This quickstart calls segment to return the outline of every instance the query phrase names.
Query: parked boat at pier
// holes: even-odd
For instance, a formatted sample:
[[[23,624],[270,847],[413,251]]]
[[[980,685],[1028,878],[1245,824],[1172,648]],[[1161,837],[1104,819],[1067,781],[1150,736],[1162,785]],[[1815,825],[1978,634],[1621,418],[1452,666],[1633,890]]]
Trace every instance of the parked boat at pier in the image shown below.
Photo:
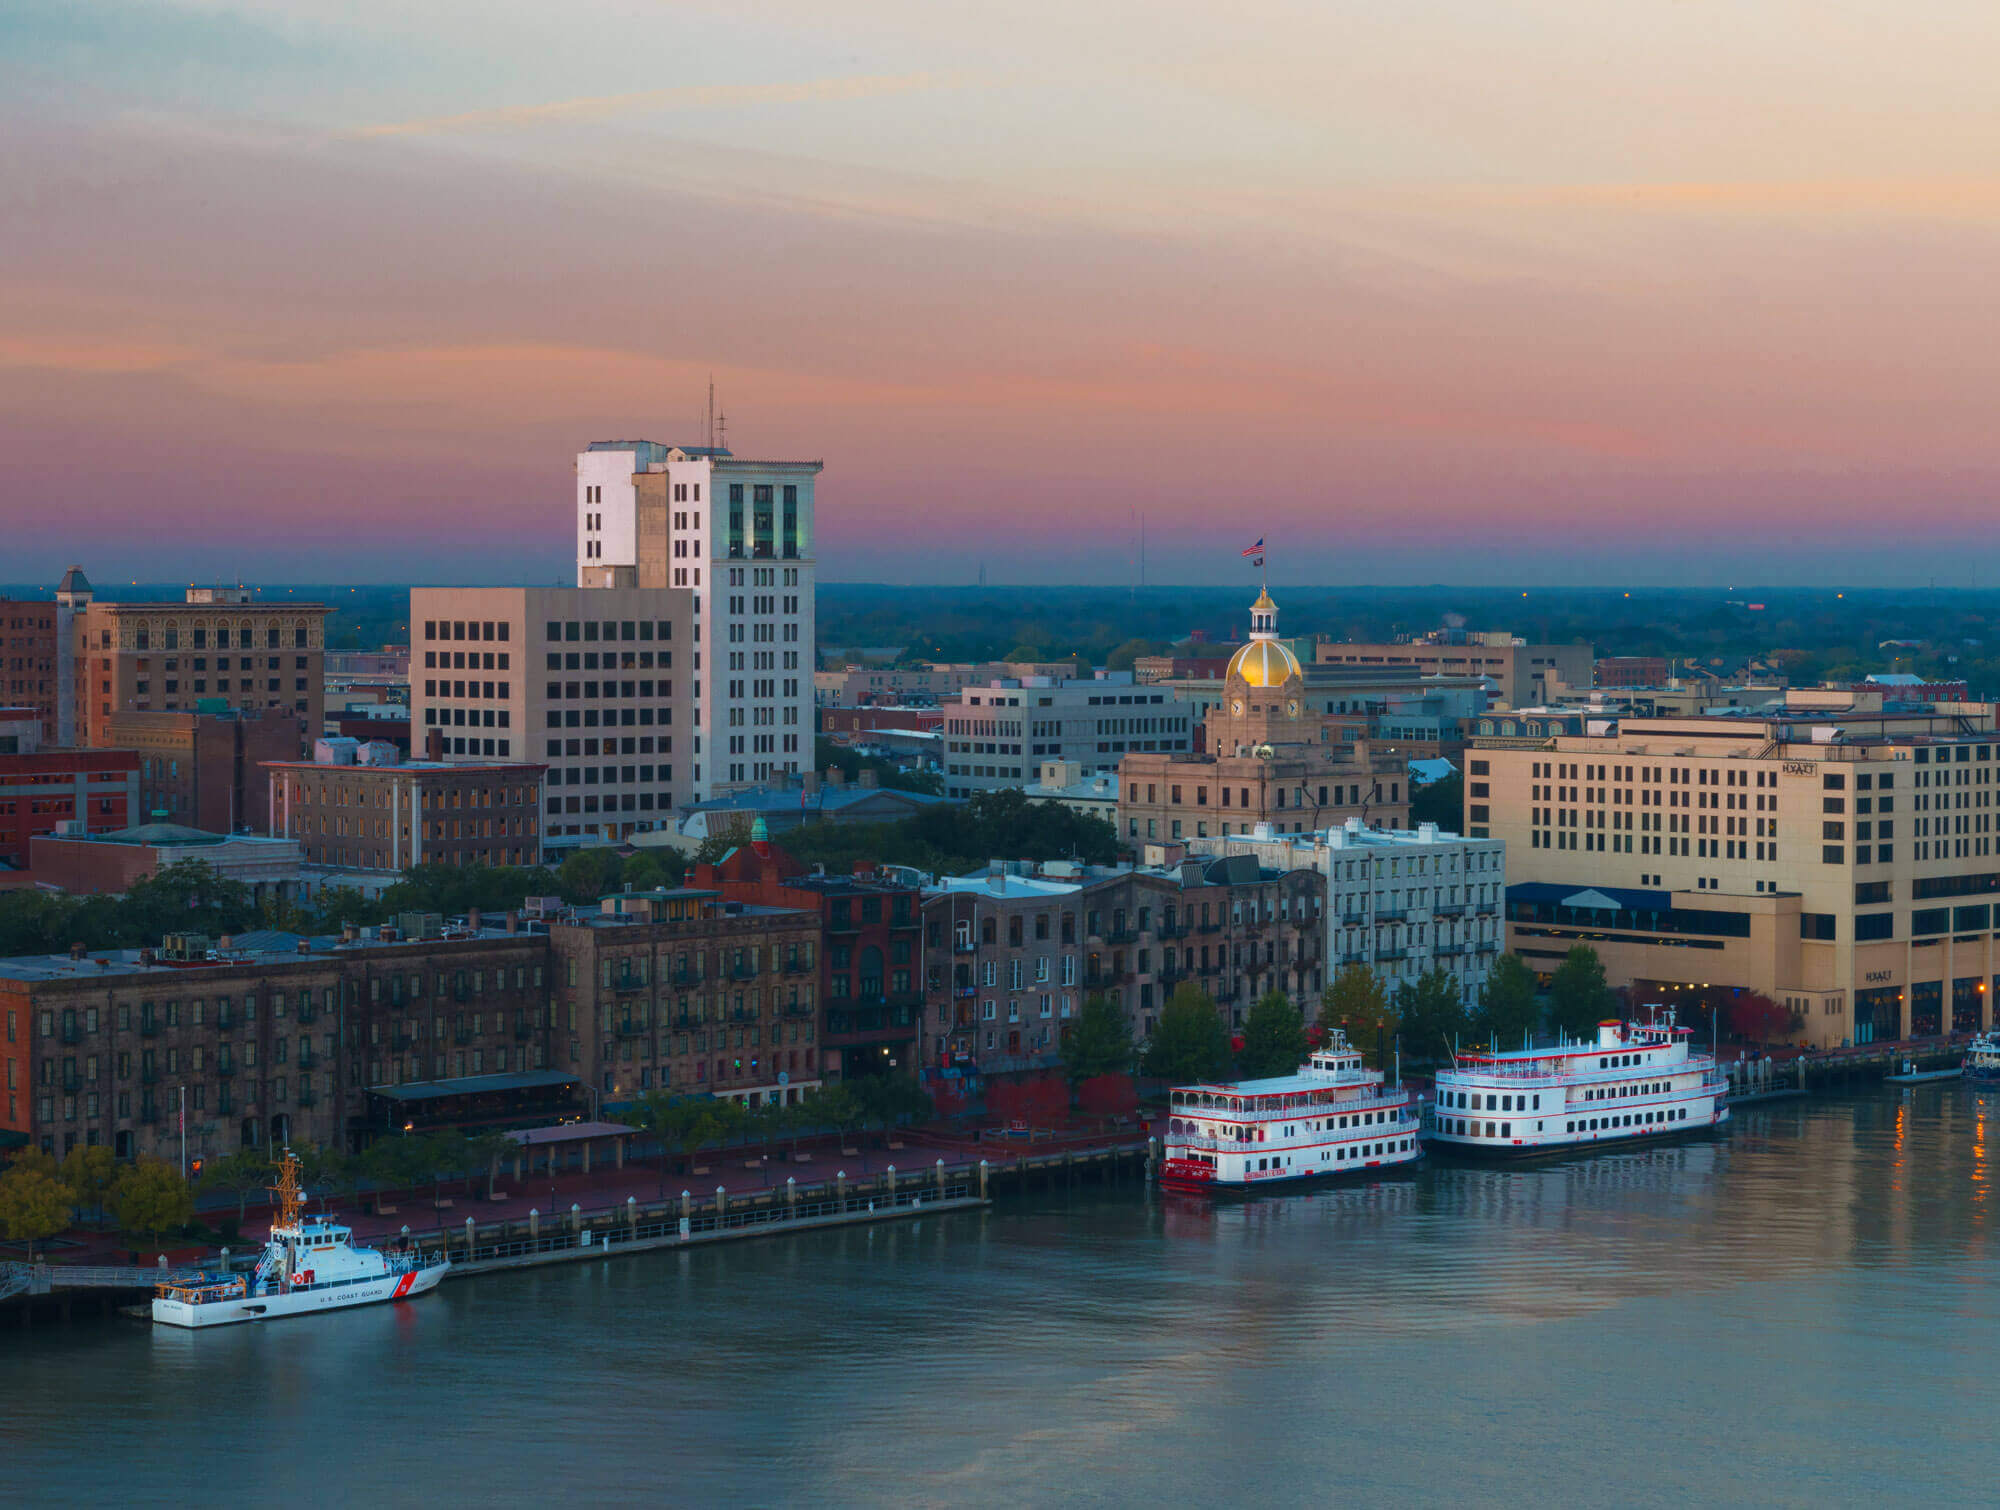
[[[1966,1078],[1979,1081],[2000,1080],[2000,1027],[1983,1031],[1974,1036],[1968,1045],[1963,1067]]]
[[[1453,1069],[1438,1073],[1427,1138],[1439,1145],[1470,1153],[1521,1155],[1697,1131],[1724,1125],[1730,1118],[1726,1077],[1711,1055],[1692,1052],[1689,1029],[1675,1026],[1670,1013],[1660,1021],[1627,1024],[1602,1022],[1596,1042],[1459,1057]]]
[[[435,1288],[450,1266],[449,1259],[353,1247],[350,1228],[323,1217],[303,1216],[298,1159],[287,1149],[279,1164],[279,1179],[273,1190],[280,1208],[256,1271],[249,1276],[221,1273],[180,1276],[159,1286],[151,1309],[154,1322],[195,1329],[417,1297]]]
[[[1172,1090],[1160,1183],[1167,1188],[1200,1191],[1247,1188],[1312,1178],[1383,1171],[1421,1158],[1415,1095],[1403,1086],[1385,1087],[1383,1072],[1368,1069],[1338,1029],[1296,1074],[1231,1083],[1197,1084]]]

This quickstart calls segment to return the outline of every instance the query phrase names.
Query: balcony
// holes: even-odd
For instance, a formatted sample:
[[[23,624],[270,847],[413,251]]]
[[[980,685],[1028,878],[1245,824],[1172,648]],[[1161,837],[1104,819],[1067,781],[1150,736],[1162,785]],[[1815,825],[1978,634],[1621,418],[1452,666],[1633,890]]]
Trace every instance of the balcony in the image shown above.
[[[643,991],[647,986],[647,982],[636,976],[621,976],[614,982],[613,989],[615,993],[626,994]]]
[[[295,1015],[298,1023],[302,1025],[310,1024],[316,1020],[318,1013],[317,1009],[308,1002],[302,1000],[297,1006]]]
[[[1475,910],[1476,915],[1480,917],[1492,917],[1498,915],[1498,903],[1481,903],[1476,905]]]
[[[923,993],[914,991],[891,991],[885,999],[890,1007],[905,1009],[921,1009],[925,1000]]]
[[[302,1071],[309,1070],[317,1066],[318,1058],[309,1049],[301,1048],[296,1061],[297,1068]]]
[[[232,1060],[226,1057],[220,1057],[217,1062],[215,1072],[218,1078],[226,1080],[234,1076],[236,1068]]]
[[[233,1031],[235,1026],[233,1015],[227,1012],[217,1013],[215,1020],[215,1029],[221,1033],[228,1033]]]
[[[837,917],[829,918],[825,925],[825,931],[829,934],[855,934],[861,932],[861,924],[850,916],[844,919]]]
[[[536,1031],[533,1025],[525,1021],[517,1021],[513,1028],[513,1036],[516,1042],[522,1042],[530,1040]]]
[[[139,1029],[141,1036],[150,1038],[158,1036],[161,1030],[161,1025],[156,1019],[146,1018],[141,1020]]]
[[[1378,909],[1375,914],[1375,920],[1378,924],[1383,923],[1399,923],[1405,920],[1408,915],[1406,910],[1400,909]]]
[[[673,1025],[676,1029],[687,1030],[701,1025],[703,1019],[698,1019],[688,1014],[681,1014],[673,1019]]]
[[[474,1035],[469,1027],[459,1027],[454,1030],[453,1036],[455,1043],[462,1046],[468,1045],[474,1041]]]
[[[1342,915],[1342,925],[1351,927],[1365,925],[1369,919],[1366,911],[1361,912],[1349,912]]]
[[[160,1119],[160,1112],[158,1107],[150,1103],[146,1103],[141,1105],[136,1119],[143,1124],[150,1124],[157,1123]]]
[[[642,1036],[647,1030],[645,1025],[629,1019],[623,1019],[616,1025],[614,1031],[621,1039]]]
[[[953,953],[968,954],[976,953],[978,946],[976,942],[969,940],[955,940],[953,947]]]
[[[1140,933],[1135,929],[1128,928],[1110,932],[1104,936],[1105,943],[1109,946],[1129,945],[1137,942]]]
[[[782,1009],[782,1015],[789,1018],[804,1018],[811,1017],[815,1010],[811,1005],[799,1003],[786,1004]]]
[[[688,968],[678,968],[672,972],[668,979],[673,985],[686,986],[698,983],[701,978],[698,974]]]
[[[60,1041],[65,1045],[75,1045],[81,1043],[83,1035],[79,1026],[72,1022],[65,1022],[60,1028]]]
[[[1466,953],[1466,946],[1456,943],[1438,944],[1433,951],[1434,955],[1441,958],[1453,957]]]
[[[143,1067],[140,1072],[140,1082],[144,1085],[153,1085],[159,1083],[160,1073],[156,1067]]]
[[[1376,962],[1392,962],[1404,960],[1409,958],[1409,950],[1404,947],[1384,950],[1378,950],[1375,955]]]
[[[412,1035],[405,1033],[395,1033],[391,1039],[391,1045],[392,1051],[400,1053],[407,1052],[413,1048],[414,1042]]]
[[[65,1094],[78,1094],[82,1088],[82,1082],[79,1076],[74,1072],[67,1072],[62,1076],[61,1087]]]
[[[1475,952],[1482,954],[1498,953],[1499,948],[1498,941],[1486,940],[1472,946]]]
[[[296,1089],[295,1103],[302,1108],[309,1108],[316,1104],[316,1093],[309,1081],[301,1080]]]
[[[1467,910],[1466,904],[1454,903],[1437,905],[1431,909],[1435,917],[1461,917],[1465,915]]]
[[[733,980],[746,982],[756,979],[759,972],[755,967],[746,964],[732,967],[728,977]]]
[[[218,1094],[216,1110],[218,1116],[227,1116],[233,1114],[235,1105],[229,1090],[225,1087]]]

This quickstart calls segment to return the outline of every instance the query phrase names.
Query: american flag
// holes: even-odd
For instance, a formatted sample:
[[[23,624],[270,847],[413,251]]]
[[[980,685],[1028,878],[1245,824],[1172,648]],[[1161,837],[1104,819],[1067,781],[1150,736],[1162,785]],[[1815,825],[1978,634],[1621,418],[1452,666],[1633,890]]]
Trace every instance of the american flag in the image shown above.
[[[1264,542],[1261,537],[1253,546],[1243,550],[1241,554],[1245,557],[1251,557],[1263,554],[1264,550]]]

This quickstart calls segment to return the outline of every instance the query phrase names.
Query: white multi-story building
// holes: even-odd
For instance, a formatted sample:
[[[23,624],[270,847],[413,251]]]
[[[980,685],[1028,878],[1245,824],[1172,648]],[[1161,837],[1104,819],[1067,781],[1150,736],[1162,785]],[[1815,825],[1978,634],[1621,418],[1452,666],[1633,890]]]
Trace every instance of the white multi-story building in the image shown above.
[[[1413,830],[1370,830],[1351,818],[1344,827],[1289,835],[1275,833],[1270,824],[1258,823],[1250,833],[1193,841],[1193,850],[1216,855],[1251,854],[1263,867],[1280,871],[1316,870],[1326,877],[1327,974],[1351,964],[1367,965],[1393,989],[1439,966],[1453,974],[1465,1004],[1473,1006],[1503,944],[1506,845],[1501,840],[1463,838],[1426,823]]]
[[[692,632],[686,669],[691,703],[690,800],[701,801],[727,790],[812,768],[815,618],[814,484],[822,462],[741,459],[720,448],[671,446],[649,441],[596,442],[576,459],[579,587],[660,589],[688,595]]]
[[[1174,688],[1136,683],[1131,672],[1099,672],[1093,679],[1043,676],[997,679],[962,689],[954,700],[942,704],[943,765],[948,796],[969,796],[976,792],[1035,785],[1045,760],[1073,763],[1082,779],[1118,773],[1120,759],[1129,752],[1189,752],[1193,741],[1191,712]]]

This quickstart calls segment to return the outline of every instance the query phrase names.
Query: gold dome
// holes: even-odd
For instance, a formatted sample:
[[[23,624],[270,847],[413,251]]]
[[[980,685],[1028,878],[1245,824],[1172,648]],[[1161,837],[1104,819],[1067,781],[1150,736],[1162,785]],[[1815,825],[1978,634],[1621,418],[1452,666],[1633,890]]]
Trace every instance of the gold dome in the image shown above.
[[[1276,687],[1293,678],[1302,677],[1300,664],[1290,650],[1276,640],[1254,640],[1237,651],[1227,667],[1226,679],[1241,678],[1248,686],[1261,688]]]

